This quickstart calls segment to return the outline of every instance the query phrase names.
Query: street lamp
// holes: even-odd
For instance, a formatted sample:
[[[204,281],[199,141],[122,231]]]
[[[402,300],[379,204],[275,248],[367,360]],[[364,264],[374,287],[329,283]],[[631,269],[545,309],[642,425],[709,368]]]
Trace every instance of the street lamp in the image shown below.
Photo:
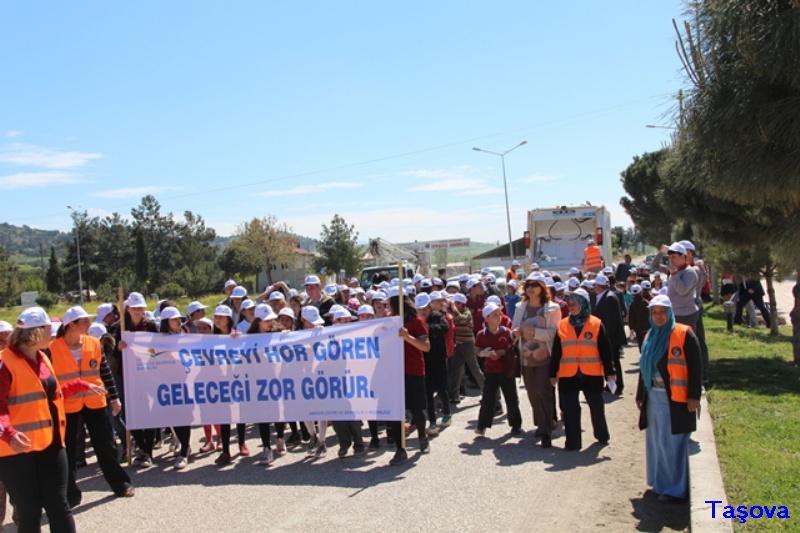
[[[500,153],[487,150],[476,147],[472,147],[474,151],[484,152],[501,157],[502,165],[503,181],[504,185],[508,232],[510,257],[512,261],[514,260],[513,243],[510,219],[510,214],[508,196],[506,175],[504,157],[512,151],[528,143],[526,141],[522,141],[517,145]]]
[[[80,250],[79,229],[78,218],[77,220],[78,213],[75,209],[70,206],[66,206],[72,212],[74,216],[76,235],[77,261],[79,280],[79,300],[81,305],[84,305],[84,300],[82,286],[82,276],[81,263]]]

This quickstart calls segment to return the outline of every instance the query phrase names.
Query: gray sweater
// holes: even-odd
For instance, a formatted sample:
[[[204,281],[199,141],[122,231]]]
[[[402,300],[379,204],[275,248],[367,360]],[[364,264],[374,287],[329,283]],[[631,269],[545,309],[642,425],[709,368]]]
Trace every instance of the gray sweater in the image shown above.
[[[697,272],[694,267],[690,266],[681,270],[670,276],[667,289],[667,295],[670,299],[674,316],[687,316],[699,311],[696,301],[696,291],[699,280]]]

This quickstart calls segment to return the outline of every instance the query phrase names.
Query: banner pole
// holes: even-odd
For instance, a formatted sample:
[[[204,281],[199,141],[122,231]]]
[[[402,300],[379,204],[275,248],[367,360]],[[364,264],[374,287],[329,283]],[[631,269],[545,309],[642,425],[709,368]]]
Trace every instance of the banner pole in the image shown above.
[[[120,319],[119,323],[120,331],[120,339],[122,339],[122,334],[125,330],[125,320],[124,297],[124,291],[122,287],[118,287],[118,308],[120,311]],[[127,458],[128,466],[132,466],[133,462],[132,443],[132,438],[131,433],[126,424],[126,433],[125,438],[126,442]],[[127,404],[127,397],[122,400]],[[123,364],[121,360],[119,364]],[[121,349],[119,354],[122,354]]]
[[[404,322],[404,290],[403,281],[405,274],[402,261],[398,261],[399,294],[398,301],[398,315],[401,320],[401,327],[405,327]],[[406,449],[406,437],[405,414],[401,423],[400,446],[402,449]],[[403,350],[402,354],[404,357],[405,347],[405,340],[403,340]],[[405,409],[403,405],[403,413],[405,413]]]

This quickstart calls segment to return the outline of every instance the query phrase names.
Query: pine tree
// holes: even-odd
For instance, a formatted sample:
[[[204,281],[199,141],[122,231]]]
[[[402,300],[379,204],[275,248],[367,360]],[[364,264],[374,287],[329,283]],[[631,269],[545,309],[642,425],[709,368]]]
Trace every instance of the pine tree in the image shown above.
[[[59,261],[56,255],[55,247],[51,245],[51,251],[49,261],[49,267],[46,274],[46,291],[56,294],[62,294],[64,290],[64,283],[63,274],[59,264]]]

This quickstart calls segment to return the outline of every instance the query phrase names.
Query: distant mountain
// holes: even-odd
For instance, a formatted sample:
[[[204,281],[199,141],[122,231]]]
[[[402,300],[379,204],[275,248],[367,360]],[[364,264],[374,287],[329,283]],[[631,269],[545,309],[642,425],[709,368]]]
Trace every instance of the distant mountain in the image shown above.
[[[298,239],[300,248],[311,251],[316,249],[317,240],[307,237],[296,235],[297,239]],[[217,236],[213,242],[214,245],[218,246],[220,250],[224,249],[237,237],[233,236]]]
[[[55,246],[57,255],[63,256],[65,252],[65,244],[72,239],[71,235],[57,230],[44,230],[31,228],[26,225],[16,226],[5,223],[0,223],[0,244],[18,263],[25,264],[40,265],[40,251],[46,262],[50,255],[50,247]]]

